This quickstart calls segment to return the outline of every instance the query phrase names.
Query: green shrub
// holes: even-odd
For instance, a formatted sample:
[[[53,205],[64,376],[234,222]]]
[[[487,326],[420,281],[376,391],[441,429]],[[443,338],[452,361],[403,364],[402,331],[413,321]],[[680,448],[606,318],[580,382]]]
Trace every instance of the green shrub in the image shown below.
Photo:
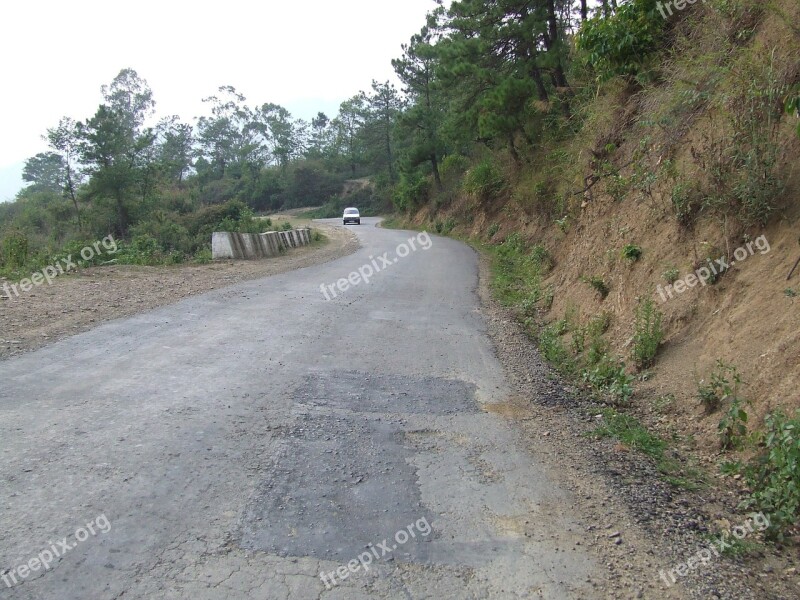
[[[745,437],[747,433],[747,428],[748,414],[741,405],[741,400],[735,397],[732,405],[721,420],[718,427],[721,449],[724,451],[741,449]]]
[[[505,183],[502,174],[496,166],[489,160],[485,160],[473,167],[468,171],[464,179],[463,185],[466,192],[476,197],[482,201],[490,201],[496,199],[505,188]]]
[[[701,204],[698,197],[698,192],[692,185],[682,182],[678,182],[673,187],[671,193],[671,202],[675,216],[679,224],[687,227],[691,225],[699,209]]]
[[[500,228],[499,224],[495,223],[493,223],[487,230],[487,238],[490,240],[497,234]]]
[[[659,347],[664,337],[664,333],[661,326],[663,315],[655,306],[654,302],[650,298],[640,302],[635,311],[635,328],[633,340],[632,357],[638,369],[644,369],[653,365]]]
[[[398,212],[408,212],[413,210],[427,201],[429,194],[429,189],[430,185],[428,179],[418,174],[403,174],[398,184],[395,189],[392,199],[395,207]]]
[[[562,327],[557,322],[542,329],[538,337],[540,351],[546,360],[552,364],[560,371],[564,373],[570,373],[574,372],[574,362],[569,352],[565,347],[561,339],[563,332]]]
[[[709,376],[709,381],[701,380],[698,384],[698,394],[701,401],[705,408],[707,413],[713,413],[720,407],[722,403],[729,399],[736,399],[739,387],[742,383],[742,379],[735,366],[725,364],[722,360],[718,360],[715,368]]]
[[[594,69],[600,79],[607,79],[617,75],[632,77],[638,75],[643,69],[648,58],[659,49],[666,21],[658,11],[656,0],[632,0],[619,6],[615,14],[605,17],[601,11],[583,24],[577,37],[577,46],[580,59]]]
[[[671,267],[663,273],[662,276],[669,284],[673,284],[679,279],[680,273],[677,267]]]
[[[583,369],[583,379],[597,391],[610,394],[616,400],[624,403],[629,400],[633,393],[633,378],[626,373],[626,366],[624,362],[610,357],[606,353],[594,366]]]
[[[632,244],[628,244],[623,247],[621,253],[622,257],[633,262],[638,261],[642,255],[642,251],[641,247]]]
[[[2,266],[12,269],[16,269],[24,267],[28,260],[29,254],[29,238],[19,231],[14,231],[7,234],[3,239],[1,248],[2,250]]]
[[[796,526],[800,512],[800,410],[791,419],[780,412],[769,415],[766,419],[766,429],[759,435],[758,445],[762,450],[758,455],[744,470],[746,482],[752,491],[743,505],[746,508],[761,510],[769,516],[770,524],[767,534],[778,539],[783,539],[785,532]]]

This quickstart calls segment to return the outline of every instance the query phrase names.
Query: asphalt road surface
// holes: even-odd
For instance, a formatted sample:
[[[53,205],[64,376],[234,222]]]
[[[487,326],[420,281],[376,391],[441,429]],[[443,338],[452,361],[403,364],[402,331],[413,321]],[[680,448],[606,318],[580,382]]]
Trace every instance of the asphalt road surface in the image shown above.
[[[332,262],[218,290],[127,319],[119,320],[0,364],[0,599],[172,598],[211,599],[336,598],[591,598],[602,575],[583,547],[565,495],[523,447],[512,424],[488,410],[511,394],[486,334],[476,293],[477,257],[469,247],[452,240],[376,227],[374,218],[353,229],[363,245],[355,254]]]

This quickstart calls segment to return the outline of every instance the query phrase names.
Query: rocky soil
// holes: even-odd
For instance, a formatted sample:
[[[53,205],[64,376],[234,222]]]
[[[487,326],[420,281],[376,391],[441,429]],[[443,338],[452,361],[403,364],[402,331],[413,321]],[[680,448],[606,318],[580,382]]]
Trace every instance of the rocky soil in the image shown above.
[[[722,534],[746,523],[748,516],[736,510],[741,491],[717,476],[718,467],[707,465],[708,484],[695,492],[670,484],[647,457],[611,439],[591,435],[602,421],[600,410],[605,407],[586,392],[568,384],[545,363],[513,314],[491,298],[489,262],[483,257],[479,290],[490,335],[497,353],[519,393],[508,405],[494,408],[523,430],[533,453],[557,472],[557,477],[577,500],[576,511],[592,524],[587,527],[584,543],[596,551],[608,568],[615,590],[609,597],[779,600],[800,597],[799,559],[796,548],[765,545],[756,533],[748,534],[744,541],[753,542],[754,552],[745,556],[713,556],[707,564],[700,564],[673,583],[668,576],[666,584],[660,577],[660,571],[669,572],[718,540]],[[685,463],[686,457],[676,452],[675,459]]]

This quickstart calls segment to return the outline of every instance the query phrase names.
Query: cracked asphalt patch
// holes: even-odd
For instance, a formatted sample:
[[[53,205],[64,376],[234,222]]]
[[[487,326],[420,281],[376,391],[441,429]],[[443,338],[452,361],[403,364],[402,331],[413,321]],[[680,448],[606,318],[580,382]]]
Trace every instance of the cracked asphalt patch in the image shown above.
[[[423,519],[429,524],[434,517],[422,504],[415,471],[411,464],[415,443],[406,439],[420,432],[409,430],[404,414],[426,414],[439,415],[480,413],[473,386],[460,381],[429,377],[370,376],[360,372],[332,372],[306,377],[303,386],[294,393],[297,414],[293,424],[277,431],[279,460],[247,510],[242,536],[242,546],[247,549],[268,551],[283,556],[309,556],[346,563],[365,551],[366,547],[388,540],[393,549],[392,558],[409,562],[426,562],[429,558],[428,546],[437,535],[416,535],[400,546],[392,537]]]

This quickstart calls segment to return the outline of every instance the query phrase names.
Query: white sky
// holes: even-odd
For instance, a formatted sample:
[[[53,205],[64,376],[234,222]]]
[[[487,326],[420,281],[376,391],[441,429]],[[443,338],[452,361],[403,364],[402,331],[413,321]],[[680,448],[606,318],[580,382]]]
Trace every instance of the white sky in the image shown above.
[[[188,123],[205,110],[201,98],[214,94],[220,85],[233,85],[254,106],[270,101],[285,106],[296,117],[309,119],[320,109],[332,117],[339,103],[370,85],[372,79],[385,80],[393,77],[390,60],[401,55],[400,46],[424,25],[426,13],[436,7],[433,0],[405,0],[387,5],[371,0],[322,0],[249,2],[232,0],[211,3],[180,0],[141,0],[122,2],[87,0],[28,0],[4,3],[0,13],[0,79],[3,89],[0,99],[0,176],[0,202],[19,190],[4,187],[3,181],[25,159],[47,148],[39,137],[66,115],[81,121],[91,116],[101,100],[100,87],[110,82],[122,68],[131,67],[147,80],[155,95],[157,116],[177,114]]]

